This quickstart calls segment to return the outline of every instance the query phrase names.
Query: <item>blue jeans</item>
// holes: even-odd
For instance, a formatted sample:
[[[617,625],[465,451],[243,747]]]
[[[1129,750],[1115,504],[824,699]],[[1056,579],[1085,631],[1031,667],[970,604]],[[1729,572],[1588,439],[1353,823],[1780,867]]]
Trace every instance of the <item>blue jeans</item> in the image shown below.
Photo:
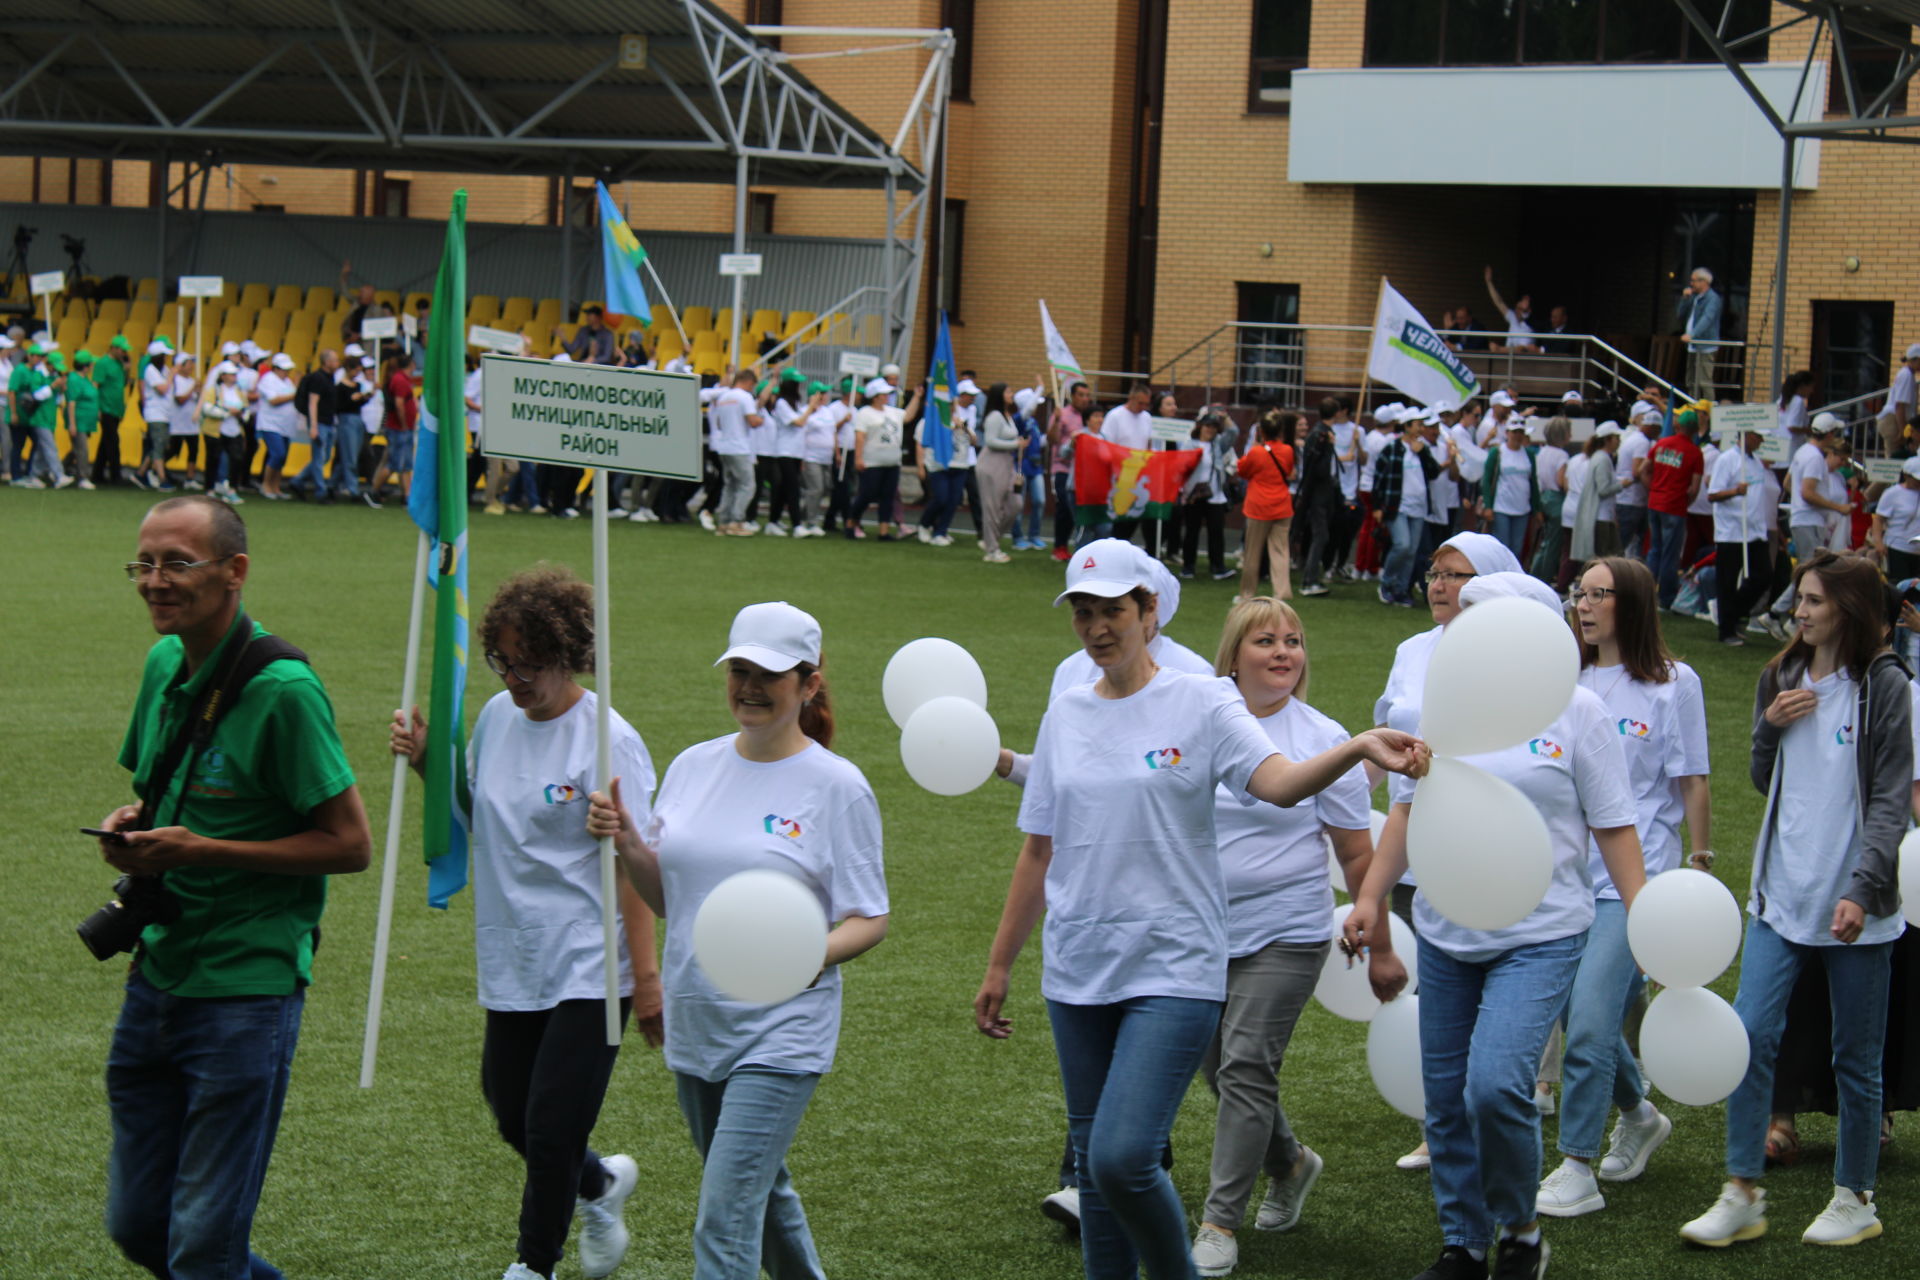
[[[1493,535],[1519,559],[1524,558],[1524,549],[1530,514],[1509,515],[1496,512],[1493,518]]]
[[[1642,539],[1647,527],[1649,508],[1643,505],[1635,506],[1617,502],[1616,509],[1616,522],[1624,555],[1644,561],[1645,555],[1642,546]]]
[[[1080,1196],[1082,1251],[1087,1280],[1135,1280],[1142,1267],[1152,1280],[1193,1277],[1184,1206],[1161,1162],[1175,1117],[1218,1026],[1221,1002],[1147,995],[1104,1006],[1047,1002],[1062,1078]]]
[[[1587,938],[1585,933],[1503,952],[1487,962],[1465,962],[1422,938],[1419,943],[1419,1019],[1432,1187],[1445,1244],[1475,1249],[1490,1249],[1497,1227],[1533,1222],[1541,1169],[1540,1118],[1533,1100],[1537,1070],[1550,1031],[1563,1007]]]
[[[130,1261],[171,1280],[277,1280],[281,1273],[249,1251],[250,1228],[279,1122],[300,1028],[304,991],[281,997],[189,998],[163,994],[136,972],[130,977],[107,1063],[106,1082],[113,1136],[106,1217],[108,1232]]]
[[[1652,529],[1652,548],[1649,566],[1656,579],[1660,603],[1663,608],[1670,608],[1679,591],[1678,567],[1687,534],[1687,519],[1684,514],[1676,515],[1649,510],[1649,518]]]
[[[932,536],[946,536],[964,494],[966,472],[949,469],[935,471],[930,469],[927,473],[927,497],[921,521],[922,527],[929,529]]]
[[[1856,1192],[1873,1190],[1876,1176],[1881,1120],[1883,1050],[1893,943],[1809,946],[1789,942],[1760,920],[1750,918],[1744,942],[1739,987],[1734,1004],[1749,1037],[1750,1061],[1746,1076],[1727,1101],[1726,1167],[1730,1176],[1757,1179],[1765,1172],[1765,1136],[1771,1111],[1775,1066],[1789,1000],[1803,964],[1817,963],[1825,965],[1833,1016],[1833,1064],[1839,1102],[1834,1184]]]
[[[365,424],[356,414],[335,420],[335,464],[332,487],[350,498],[360,497],[359,478],[358,474],[360,455],[366,440]]]
[[[334,457],[337,434],[336,425],[330,421],[323,421],[318,423],[311,449],[309,462],[291,482],[294,486],[307,489],[316,496],[324,495],[328,488],[326,473],[327,465]]]
[[[763,1268],[773,1280],[823,1280],[824,1275],[799,1197],[793,1186],[784,1160],[820,1076],[747,1067],[716,1083],[676,1072],[677,1099],[704,1163],[694,1237],[694,1280],[756,1280]]]
[[[1029,543],[1040,544],[1041,526],[1046,503],[1046,478],[1042,475],[1031,475],[1024,478],[1022,502],[1024,506],[1025,522],[1025,538]],[[1019,524],[1017,520],[1014,531],[1017,537],[1019,531]]]
[[[413,470],[418,430],[413,430],[389,431],[386,436],[387,448],[384,464],[391,475],[407,474]]]
[[[65,478],[56,444],[54,430],[42,427],[30,428],[33,448],[31,463],[33,475],[44,476],[49,483],[57,484]]]
[[[1405,515],[1397,515],[1388,523],[1390,544],[1381,573],[1381,587],[1391,599],[1408,598],[1414,562],[1424,535],[1425,525],[1423,520]]]
[[[1634,1056],[1622,1030],[1626,1014],[1645,982],[1627,944],[1626,909],[1617,898],[1596,901],[1596,917],[1575,975],[1565,1014],[1566,1037],[1558,1147],[1563,1154],[1589,1160],[1598,1156],[1609,1103],[1624,1110],[1636,1107],[1647,1093]]]

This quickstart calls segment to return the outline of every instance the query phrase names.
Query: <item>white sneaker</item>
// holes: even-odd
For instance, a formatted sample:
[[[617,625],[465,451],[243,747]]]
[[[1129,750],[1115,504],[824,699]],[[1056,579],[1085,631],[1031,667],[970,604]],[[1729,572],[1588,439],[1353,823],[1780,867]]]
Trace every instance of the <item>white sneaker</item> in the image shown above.
[[[1289,1230],[1298,1223],[1305,1199],[1324,1169],[1324,1159],[1302,1144],[1301,1151],[1302,1159],[1297,1170],[1283,1178],[1271,1178],[1266,1195],[1259,1206],[1255,1222],[1256,1230],[1282,1232]]]
[[[538,1273],[523,1263],[516,1262],[504,1272],[501,1280],[544,1280]]]
[[[948,547],[954,545],[951,536],[941,535],[931,539],[931,545],[942,547]]]
[[[609,509],[607,513],[609,519],[627,519],[632,518],[637,519],[637,515],[632,515],[622,507],[616,506]]]
[[[1042,1199],[1041,1211],[1045,1217],[1060,1223],[1069,1230],[1077,1233],[1080,1225],[1079,1192],[1076,1186],[1066,1186]]]
[[[1725,1183],[1719,1198],[1706,1213],[1684,1225],[1680,1230],[1682,1237],[1690,1242],[1707,1247],[1723,1248],[1733,1243],[1759,1238],[1767,1232],[1765,1212],[1766,1197],[1764,1189],[1755,1188],[1751,1202],[1734,1183]]]
[[[633,512],[631,519],[644,523],[654,523],[659,521],[658,515],[650,508],[642,506]]]
[[[786,537],[790,535],[788,529],[775,522],[770,521],[765,527],[764,531],[767,536],[776,537]]]
[[[1606,1202],[1600,1192],[1592,1169],[1587,1165],[1571,1159],[1566,1159],[1541,1182],[1536,1199],[1536,1212],[1541,1215],[1559,1218],[1576,1217],[1604,1209]]]
[[[60,480],[56,481],[54,488],[57,490],[68,488],[76,483],[76,477],[72,476],[63,476]]]
[[[1651,1156],[1670,1136],[1673,1126],[1670,1118],[1654,1109],[1652,1120],[1642,1123],[1631,1122],[1623,1113],[1610,1133],[1608,1150],[1597,1167],[1597,1175],[1600,1180],[1620,1182],[1636,1179],[1644,1172]]]
[[[627,521],[635,523],[643,523],[647,522],[647,514],[643,511],[635,511],[626,515]],[[609,518],[616,518],[614,512],[609,512]]]
[[[22,487],[34,490],[43,490],[47,488],[45,482],[36,477],[31,477],[24,481],[16,482]]]
[[[87,479],[80,479],[77,486],[81,491],[93,491],[97,488],[94,483]]]
[[[1430,1155],[1426,1143],[1423,1142],[1419,1147],[1396,1160],[1395,1164],[1398,1169],[1409,1171],[1429,1170],[1431,1163]]]
[[[758,522],[752,521],[744,521],[739,526],[749,534],[756,534],[761,532],[762,527]]]
[[[1198,1274],[1205,1277],[1225,1276],[1233,1271],[1238,1262],[1238,1246],[1235,1237],[1204,1222],[1200,1227],[1191,1250],[1192,1261]]]
[[[710,532],[715,531],[716,526],[712,511],[704,509],[698,513],[698,520],[703,529]]]
[[[1533,1099],[1536,1109],[1541,1117],[1549,1117],[1554,1115],[1556,1111],[1556,1101],[1551,1086],[1543,1082],[1538,1082],[1536,1086]]]
[[[1873,1202],[1873,1192],[1867,1192],[1867,1203],[1862,1204],[1853,1191],[1836,1186],[1832,1200],[1802,1235],[1802,1243],[1831,1246],[1853,1245],[1881,1235],[1883,1229]]]
[[[621,1263],[629,1247],[629,1234],[622,1217],[625,1202],[637,1186],[638,1166],[630,1156],[618,1154],[603,1158],[602,1164],[610,1180],[601,1196],[594,1200],[576,1200],[576,1211],[582,1220],[578,1243],[579,1260],[583,1275],[593,1280],[610,1275]]]
[[[921,526],[917,532],[917,539],[922,543],[931,543],[933,539],[931,532],[928,528]]]

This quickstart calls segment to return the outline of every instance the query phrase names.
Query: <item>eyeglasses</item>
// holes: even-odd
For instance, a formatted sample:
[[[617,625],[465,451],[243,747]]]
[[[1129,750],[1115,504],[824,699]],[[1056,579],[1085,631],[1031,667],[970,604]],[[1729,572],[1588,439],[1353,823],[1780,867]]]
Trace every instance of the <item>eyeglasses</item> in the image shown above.
[[[534,664],[523,661],[516,663],[509,663],[499,652],[490,650],[485,653],[484,658],[487,665],[496,675],[504,678],[510,675],[523,683],[530,683],[551,664]]]
[[[234,558],[229,555],[210,559],[191,562],[176,560],[155,564],[142,561],[127,562],[124,567],[128,580],[136,584],[150,577],[172,583],[198,570]]]
[[[1575,587],[1569,590],[1567,599],[1570,606],[1577,607],[1585,600],[1591,600],[1596,606],[1608,599],[1617,596],[1618,590],[1611,588],[1595,588],[1583,589]]]
[[[1427,574],[1424,580],[1428,586],[1455,585],[1479,576],[1472,572],[1442,571],[1434,571]]]

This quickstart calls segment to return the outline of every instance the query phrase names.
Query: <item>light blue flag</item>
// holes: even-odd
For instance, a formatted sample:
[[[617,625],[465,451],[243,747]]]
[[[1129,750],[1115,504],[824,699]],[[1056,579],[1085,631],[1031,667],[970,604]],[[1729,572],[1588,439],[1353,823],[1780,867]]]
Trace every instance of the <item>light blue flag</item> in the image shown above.
[[[943,467],[950,465],[955,450],[951,428],[955,404],[956,370],[947,318],[943,310],[940,318],[928,385],[929,397],[926,416],[923,423],[923,442],[931,447],[934,460]]]
[[[596,183],[603,244],[604,302],[608,311],[646,321],[650,319],[651,307],[641,277],[641,267],[647,257],[613,200],[604,183]]]

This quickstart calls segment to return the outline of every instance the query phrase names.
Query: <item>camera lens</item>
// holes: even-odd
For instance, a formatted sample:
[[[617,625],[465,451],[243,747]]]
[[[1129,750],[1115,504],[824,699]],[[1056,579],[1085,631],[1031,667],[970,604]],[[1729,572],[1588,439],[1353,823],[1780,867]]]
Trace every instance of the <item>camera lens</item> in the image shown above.
[[[78,924],[76,930],[82,942],[97,960],[105,961],[120,953],[132,951],[137,944],[144,926],[118,901],[110,901]]]

